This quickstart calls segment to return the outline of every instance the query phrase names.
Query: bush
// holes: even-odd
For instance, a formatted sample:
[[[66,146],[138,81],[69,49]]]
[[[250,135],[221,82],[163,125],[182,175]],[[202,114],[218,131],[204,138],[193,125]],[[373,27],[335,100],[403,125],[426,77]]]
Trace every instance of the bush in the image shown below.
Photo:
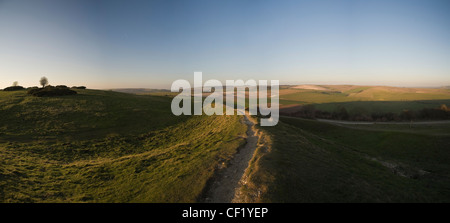
[[[84,86],[74,86],[71,88],[76,89],[86,89],[86,87]]]
[[[65,85],[57,85],[56,88],[69,88]]]
[[[300,117],[310,119],[314,119],[316,115],[316,110],[314,106],[315,105],[302,105],[300,109],[292,114],[291,115],[296,117]]]
[[[442,108],[442,107],[439,109],[434,109],[426,108],[420,111],[419,116],[421,119],[430,120],[437,120],[450,119],[450,111],[447,110],[447,108]]]
[[[77,94],[77,92],[69,89],[70,88],[47,86],[44,88],[33,88],[27,91],[29,92],[26,92],[30,95],[38,97],[47,97],[58,96],[73,95]]]
[[[21,86],[11,86],[6,88],[5,87],[4,91],[15,91],[21,90],[25,89]]]
[[[350,117],[348,112],[346,108],[344,107],[339,107],[338,110],[333,112],[332,115],[333,119],[342,120],[349,120]]]

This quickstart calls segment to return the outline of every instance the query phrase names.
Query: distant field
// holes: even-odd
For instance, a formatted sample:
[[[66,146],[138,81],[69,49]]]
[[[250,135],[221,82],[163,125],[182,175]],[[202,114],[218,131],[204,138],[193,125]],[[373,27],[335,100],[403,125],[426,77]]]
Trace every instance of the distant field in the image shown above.
[[[309,85],[303,85],[299,86],[292,86],[288,88],[284,88],[280,90],[280,104],[283,109],[297,105],[302,105],[313,104],[316,109],[329,112],[333,112],[342,107],[346,108],[349,111],[359,112],[364,111],[368,113],[379,112],[392,112],[397,113],[406,110],[419,110],[425,108],[437,108],[443,104],[450,106],[450,91],[443,89],[409,88],[384,87],[370,86],[357,86],[345,85],[341,86],[337,85],[322,85],[315,88],[320,90],[310,90],[314,88]]]
[[[141,95],[162,96],[174,97],[175,96],[179,94],[179,93],[169,91],[171,90],[163,89],[153,89],[137,88],[133,88],[125,89],[127,88],[124,89],[113,89],[110,91],[119,92],[132,94]]]
[[[358,114],[363,113],[367,114],[374,113],[399,113],[406,110],[418,111],[425,108],[438,108],[442,105],[446,105],[450,108],[450,91],[445,88],[436,89],[426,88],[404,88],[392,87],[370,86],[336,85],[302,85],[296,86],[280,85],[279,99],[281,110],[290,112],[298,110],[302,105],[314,105],[315,109],[327,112],[333,112],[345,107],[350,114]],[[115,91],[130,93],[141,95],[165,96],[172,97],[179,94],[168,90],[150,89],[116,89]],[[204,93],[205,98],[209,93]]]
[[[115,89],[109,89],[112,91],[126,93],[137,94],[141,94],[158,93],[170,93],[170,90],[164,89],[156,89],[138,88],[119,88]]]
[[[280,123],[275,127],[262,128],[272,137],[272,145],[270,151],[261,155],[257,161],[252,164],[254,171],[250,177],[252,184],[250,189],[262,188],[265,192],[256,200],[262,202],[450,202],[450,135],[445,133],[450,129],[449,125],[427,126],[422,126],[412,130],[409,125],[392,126],[380,125],[357,127],[337,126],[316,121],[282,117]]]
[[[219,164],[227,161],[244,142],[245,126],[238,116],[209,116],[176,117],[170,111],[171,98],[165,97],[134,95],[107,91],[77,90],[79,94],[72,96],[41,98],[27,96],[25,91],[9,92],[0,92],[0,181],[0,202],[195,202],[202,193],[205,186]]]

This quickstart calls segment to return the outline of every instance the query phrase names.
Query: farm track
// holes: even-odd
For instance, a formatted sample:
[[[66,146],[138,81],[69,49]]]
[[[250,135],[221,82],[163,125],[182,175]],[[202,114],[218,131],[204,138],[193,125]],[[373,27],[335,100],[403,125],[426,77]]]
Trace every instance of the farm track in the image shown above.
[[[248,166],[252,158],[254,153],[257,148],[260,135],[256,134],[254,127],[255,123],[251,121],[247,114],[244,117],[244,121],[247,126],[247,133],[246,144],[241,148],[239,150],[225,168],[219,170],[214,179],[208,190],[204,199],[204,202],[209,203],[223,203],[240,202],[236,197],[241,186],[241,181]]]

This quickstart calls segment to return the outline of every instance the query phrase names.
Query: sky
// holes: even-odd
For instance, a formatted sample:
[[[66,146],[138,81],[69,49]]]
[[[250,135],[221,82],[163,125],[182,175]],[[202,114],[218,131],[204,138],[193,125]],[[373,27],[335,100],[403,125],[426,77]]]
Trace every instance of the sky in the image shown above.
[[[15,81],[24,86],[37,86],[41,77],[46,76],[52,85],[64,84],[68,86],[81,85],[97,89],[120,88],[169,88],[176,79],[185,79],[193,83],[194,72],[203,71],[203,80],[216,79],[221,81],[242,79],[269,80],[280,80],[280,84],[342,84],[432,87],[450,85],[450,1],[446,0],[297,0],[293,1],[283,0],[202,0],[156,1],[146,0],[0,0],[0,89],[9,86]]]

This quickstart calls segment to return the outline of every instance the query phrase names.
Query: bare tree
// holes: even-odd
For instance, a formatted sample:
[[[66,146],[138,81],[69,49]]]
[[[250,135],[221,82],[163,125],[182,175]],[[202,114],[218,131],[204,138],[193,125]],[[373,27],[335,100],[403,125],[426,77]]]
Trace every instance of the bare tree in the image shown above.
[[[18,81],[14,81],[12,86],[16,87],[17,85],[18,87]]]
[[[47,84],[48,86],[48,79],[46,77],[42,77],[40,80],[40,85],[42,85],[43,89]]]

